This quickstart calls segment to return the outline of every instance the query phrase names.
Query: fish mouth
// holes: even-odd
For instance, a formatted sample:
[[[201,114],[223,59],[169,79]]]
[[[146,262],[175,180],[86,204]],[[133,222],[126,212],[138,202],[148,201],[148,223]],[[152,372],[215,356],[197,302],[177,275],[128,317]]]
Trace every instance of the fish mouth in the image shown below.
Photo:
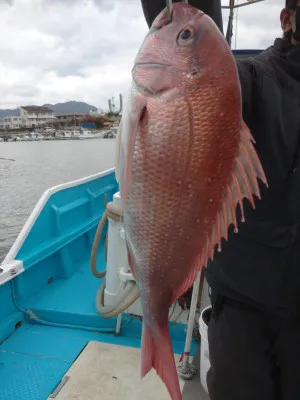
[[[149,87],[143,85],[138,83],[139,82],[135,82],[136,86],[140,93],[146,96],[151,96],[149,97],[158,96],[164,94],[166,90],[167,89],[163,88],[159,90],[154,90]]]
[[[137,62],[134,67],[134,68],[138,67],[147,68],[166,68],[171,66],[169,64],[153,62]]]
[[[182,72],[178,69],[160,59],[161,60],[154,61],[151,57],[150,61],[143,59],[144,60],[139,59],[136,63],[132,71],[132,77],[134,83],[141,94],[147,97],[157,97],[166,101],[170,101],[176,97],[178,97],[180,93],[180,87],[177,83],[180,79]]]
[[[155,96],[162,95],[165,91],[171,89],[170,84],[168,81],[168,76],[170,73],[170,65],[162,62],[152,61],[142,61],[136,62],[132,70],[132,74],[133,80],[141,93],[147,96]]]

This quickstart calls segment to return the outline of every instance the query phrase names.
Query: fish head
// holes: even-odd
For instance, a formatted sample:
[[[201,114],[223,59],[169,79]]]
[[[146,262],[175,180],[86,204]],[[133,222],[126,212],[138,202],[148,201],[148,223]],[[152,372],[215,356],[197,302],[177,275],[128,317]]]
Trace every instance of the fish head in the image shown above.
[[[197,84],[203,84],[216,78],[222,76],[228,64],[235,64],[231,51],[225,39],[212,19],[201,11],[185,3],[173,3],[171,19],[167,9],[163,10],[154,21],[149,32],[146,37],[135,60],[132,72],[133,79],[139,91],[148,96],[158,96],[171,99],[177,96],[183,96],[187,90],[193,90],[198,87]]]

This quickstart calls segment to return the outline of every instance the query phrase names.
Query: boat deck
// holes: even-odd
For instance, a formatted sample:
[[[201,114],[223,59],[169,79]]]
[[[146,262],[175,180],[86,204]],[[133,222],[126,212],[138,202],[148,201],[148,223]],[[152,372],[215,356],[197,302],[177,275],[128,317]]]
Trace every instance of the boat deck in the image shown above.
[[[196,367],[198,371],[196,375],[192,380],[188,381],[185,382],[182,393],[183,395],[183,400],[209,400],[209,396],[208,395],[204,390],[201,384],[200,379],[200,373],[199,369],[200,363],[200,347],[198,347],[192,362]]]
[[[124,338],[120,347],[120,339],[109,334],[105,335],[86,331],[38,325],[24,324],[9,338],[0,346],[0,359],[1,379],[0,396],[1,400],[37,400],[46,399],[67,400],[71,399],[84,400],[95,400],[104,395],[105,400],[113,400],[117,399],[132,400],[145,399],[168,400],[169,396],[164,386],[153,370],[141,381],[139,376],[140,360],[140,350],[130,346],[129,341]],[[180,381],[184,400],[209,400],[201,386],[198,374],[192,381]],[[198,351],[193,361],[198,368],[199,362]],[[180,355],[175,355],[177,361]],[[59,382],[63,383],[60,388]],[[115,341],[115,345],[110,343]]]
[[[95,342],[90,342],[63,378],[61,386],[48,400],[54,398],[58,400],[76,399],[81,400],[97,400],[103,396],[107,400],[138,400],[142,398],[145,400],[169,400],[169,395],[165,386],[153,370],[142,380],[139,377],[140,353],[138,349],[123,347]],[[180,379],[180,384],[183,395],[183,400],[204,400],[208,399],[201,386],[198,375],[192,380],[186,383]],[[178,362],[179,355],[175,357]],[[196,363],[200,359],[196,357]]]
[[[48,276],[42,271],[43,275],[39,276],[39,270],[35,270],[34,280],[37,289],[41,278],[46,279],[49,283],[41,289],[32,290],[32,296],[17,297],[17,305],[20,310],[29,310],[35,315],[39,317],[39,323],[28,322],[21,311],[15,317],[16,331],[0,344],[0,400],[40,400],[49,398],[49,394],[54,392],[63,376],[76,368],[75,360],[80,359],[89,345],[97,343],[102,346],[124,348],[118,353],[129,351],[136,361],[129,369],[131,381],[125,377],[124,387],[130,383],[139,380],[140,362],[140,341],[142,324],[139,320],[126,315],[122,319],[121,336],[114,336],[114,331],[116,320],[100,318],[95,309],[95,295],[101,280],[95,279],[91,273],[88,262],[79,265],[71,277],[67,279],[62,279],[54,274]],[[185,325],[175,323],[171,328],[171,335],[173,346],[177,359],[183,350]],[[91,369],[100,373],[99,366],[103,362],[101,353],[98,358],[92,359],[87,361]],[[183,387],[183,381],[182,386],[187,400],[192,399],[189,393],[194,389],[191,381]],[[77,397],[56,397],[57,400],[75,398],[85,400],[92,400],[93,397],[83,395],[79,393]],[[121,370],[129,368],[127,364],[120,364],[119,355],[112,351],[112,359],[117,361],[116,365],[121,365]],[[101,381],[96,380],[91,390],[98,394]],[[159,387],[160,379],[154,374],[151,379],[156,378],[154,387]],[[101,250],[99,254],[99,262],[104,256]],[[22,279],[18,288],[22,294]],[[109,370],[111,364],[106,364],[105,368]],[[134,399],[130,390],[130,398]],[[105,394],[105,400],[110,399]],[[199,391],[195,398],[199,398]],[[160,399],[159,394],[156,399]]]
[[[82,400],[97,400],[101,398],[108,400],[139,400],[142,398],[145,400],[169,400],[169,396],[166,388],[153,369],[144,379],[140,379],[140,350],[127,347],[96,342],[90,342],[70,369],[65,376],[65,383],[60,391],[55,398],[58,400],[75,399]],[[183,387],[183,381],[180,386]]]

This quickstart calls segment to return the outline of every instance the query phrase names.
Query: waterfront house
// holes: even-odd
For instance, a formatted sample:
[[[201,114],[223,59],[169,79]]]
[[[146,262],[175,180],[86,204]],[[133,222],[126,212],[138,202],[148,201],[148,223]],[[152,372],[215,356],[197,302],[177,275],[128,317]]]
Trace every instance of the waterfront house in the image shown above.
[[[8,116],[4,117],[0,117],[0,131],[13,130],[17,130],[22,128],[22,118],[19,116]]]
[[[25,128],[38,128],[50,121],[54,118],[54,113],[50,108],[43,106],[24,106],[20,107],[20,114],[22,121],[22,126]]]

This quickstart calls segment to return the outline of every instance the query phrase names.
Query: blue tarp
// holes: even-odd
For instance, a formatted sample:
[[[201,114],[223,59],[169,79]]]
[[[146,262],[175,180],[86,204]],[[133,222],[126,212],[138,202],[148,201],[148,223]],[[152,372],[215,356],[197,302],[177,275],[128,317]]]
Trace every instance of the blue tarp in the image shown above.
[[[95,123],[91,122],[87,123],[84,123],[80,124],[80,127],[84,129],[96,129]]]

